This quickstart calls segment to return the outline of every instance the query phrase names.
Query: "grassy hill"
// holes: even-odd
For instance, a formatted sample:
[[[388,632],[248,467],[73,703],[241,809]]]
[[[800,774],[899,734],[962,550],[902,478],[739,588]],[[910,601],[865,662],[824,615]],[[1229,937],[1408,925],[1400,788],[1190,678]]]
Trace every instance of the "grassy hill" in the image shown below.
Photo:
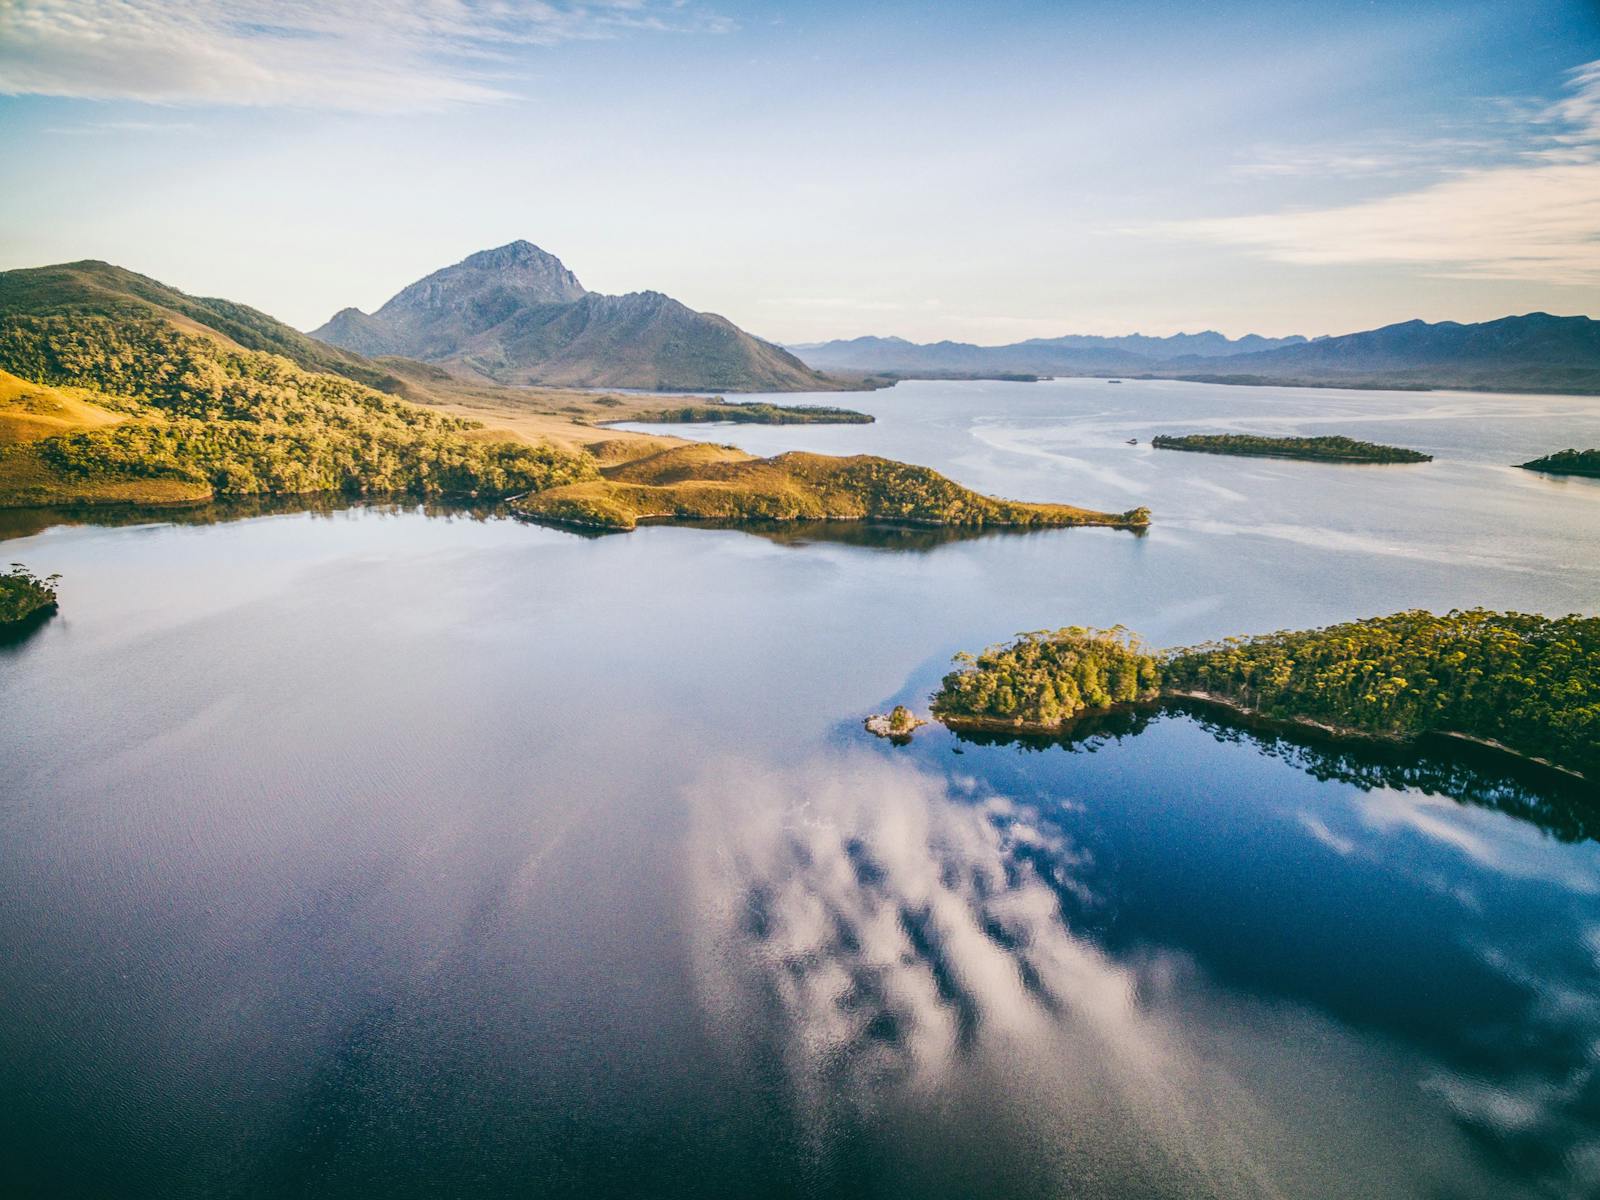
[[[336,374],[385,392],[403,390],[403,382],[391,372],[355,354],[314,339],[253,308],[227,300],[193,297],[138,273],[97,260],[0,272],[0,313],[9,316],[96,316],[118,319],[155,319],[200,336],[219,338],[239,348],[281,355],[307,371]]]
[[[401,381],[374,364],[312,341],[255,310],[226,301],[198,300],[134,273],[95,262],[0,273],[0,506],[76,503],[190,503],[220,496],[401,492],[423,495],[505,495],[592,475],[587,457],[486,430],[473,421],[416,406],[369,387],[360,378]]]
[[[601,478],[555,488],[519,500],[514,507],[530,516],[595,528],[629,529],[648,519],[765,521],[868,520],[947,526],[1028,528],[1091,525],[1140,528],[1149,523],[1148,509],[1112,514],[1065,505],[1020,503],[982,496],[927,468],[864,455],[843,458],[796,452],[761,459],[730,447],[697,444],[670,446],[650,455],[601,466]]]

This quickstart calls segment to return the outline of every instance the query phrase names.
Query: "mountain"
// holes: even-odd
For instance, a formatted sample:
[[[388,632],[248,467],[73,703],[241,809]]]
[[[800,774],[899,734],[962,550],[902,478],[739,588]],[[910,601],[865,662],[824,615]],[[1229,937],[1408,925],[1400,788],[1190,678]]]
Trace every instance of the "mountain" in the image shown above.
[[[18,316],[86,316],[119,319],[157,319],[184,330],[222,337],[244,349],[280,354],[307,371],[333,373],[384,391],[404,390],[404,384],[390,372],[355,353],[318,341],[255,309],[231,301],[190,296],[144,275],[96,259],[0,272],[0,314]]]
[[[986,347],[954,342],[919,344],[896,338],[869,337],[792,347],[811,367],[916,377],[1009,373],[1101,375],[1122,374],[1234,383],[1377,388],[1422,388],[1600,394],[1600,320],[1535,313],[1474,324],[1415,320],[1352,334],[1314,339],[1226,338],[1214,332],[1155,339],[1138,335],[1108,338],[1070,336]]]
[[[1248,354],[1203,359],[1192,357],[1170,360],[1164,369],[1211,377],[1246,377],[1249,382],[1311,383],[1334,386],[1453,388],[1479,390],[1560,392],[1600,395],[1600,322],[1583,316],[1560,317],[1540,312],[1477,323],[1410,321],[1347,335],[1319,338],[1303,344]]]
[[[1136,334],[1117,337],[1073,335],[993,346],[957,342],[917,343],[898,338],[864,337],[789,347],[805,362],[816,369],[890,373],[899,375],[1012,373],[1059,374],[1132,371],[1170,360],[1189,357],[1223,357],[1305,343],[1304,337],[1273,339],[1252,335],[1233,340],[1213,331],[1160,338]]]
[[[478,253],[408,286],[370,315],[353,308],[344,309],[311,335],[333,346],[369,356],[396,355],[418,359],[504,383],[663,390],[818,391],[847,386],[812,369],[785,349],[747,334],[721,316],[697,312],[659,292],[646,291],[617,296],[588,292],[559,259],[524,240]]]

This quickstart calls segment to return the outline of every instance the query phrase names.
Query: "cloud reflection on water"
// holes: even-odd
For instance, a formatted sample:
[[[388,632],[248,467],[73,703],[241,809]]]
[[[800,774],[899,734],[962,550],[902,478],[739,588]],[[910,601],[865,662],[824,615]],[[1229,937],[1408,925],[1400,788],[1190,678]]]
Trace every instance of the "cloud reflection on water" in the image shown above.
[[[1100,903],[1086,884],[1088,858],[1027,806],[983,791],[975,782],[947,781],[863,755],[824,767],[773,773],[745,764],[720,768],[697,790],[693,846],[698,968],[704,1003],[728,1044],[750,1054],[769,1052],[778,1061],[799,1123],[817,1155],[871,1114],[881,1125],[887,1107],[937,1105],[942,1113],[973,1088],[988,1109],[1018,1106],[1010,1118],[1050,1127],[1058,1163],[1074,1163],[1072,1178],[1181,1181],[1180,1195],[1289,1195],[1274,1182],[1294,1141],[1220,1062],[1194,1054],[1168,1001],[1194,983],[1194,967],[1180,954],[1151,952],[1118,963],[1073,924]]]

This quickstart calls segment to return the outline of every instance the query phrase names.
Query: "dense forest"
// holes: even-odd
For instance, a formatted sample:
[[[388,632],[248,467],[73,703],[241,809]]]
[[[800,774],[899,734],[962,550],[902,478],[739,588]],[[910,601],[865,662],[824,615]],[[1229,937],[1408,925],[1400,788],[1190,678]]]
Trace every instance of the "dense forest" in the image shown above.
[[[20,563],[13,563],[9,572],[0,573],[0,625],[14,624],[55,608],[57,603],[56,585],[59,576],[38,577]]]
[[[1600,478],[1600,449],[1579,450],[1570,448],[1519,465],[1524,469],[1550,473],[1579,475]]]
[[[1194,435],[1181,436],[1159,435],[1152,440],[1153,447],[1226,455],[1276,457],[1335,462],[1370,463],[1418,463],[1432,461],[1432,456],[1408,449],[1355,440],[1341,435],[1310,437],[1272,437],[1240,434]]]
[[[1257,716],[1402,739],[1448,733],[1496,743],[1594,778],[1600,774],[1600,618],[1541,616],[1474,609],[1441,616],[1414,611],[1308,631],[1276,633],[1151,654],[1124,631],[1067,630],[1022,635],[1013,645],[957,658],[962,667],[945,678],[932,706],[939,717],[1049,728],[1080,713],[1135,699],[1202,694]]]
[[[1282,632],[1186,649],[1169,655],[1162,667],[1167,690],[1208,692],[1267,717],[1317,721],[1343,728],[1404,737],[1433,732],[1451,732],[1502,743],[1521,753],[1545,758],[1594,778],[1600,771],[1600,618],[1556,618],[1473,609],[1439,617],[1425,611],[1412,611],[1303,632]]]
[[[1009,646],[993,646],[978,655],[957,654],[958,669],[946,675],[933,702],[933,714],[950,725],[1012,725],[1022,728],[1050,728],[1086,712],[1157,698],[1161,680],[1158,658],[1144,650],[1134,635],[1119,627],[1107,630],[1071,626],[1054,632],[1042,631],[1023,634]]]
[[[219,496],[330,492],[503,496],[593,477],[589,460],[551,447],[484,438],[476,424],[396,400],[341,376],[306,371],[277,355],[232,348],[215,339],[183,333],[160,320],[11,316],[0,321],[0,368],[35,382],[93,389],[97,403],[129,417],[119,424],[47,438],[25,449],[67,478],[162,477],[207,484]]]

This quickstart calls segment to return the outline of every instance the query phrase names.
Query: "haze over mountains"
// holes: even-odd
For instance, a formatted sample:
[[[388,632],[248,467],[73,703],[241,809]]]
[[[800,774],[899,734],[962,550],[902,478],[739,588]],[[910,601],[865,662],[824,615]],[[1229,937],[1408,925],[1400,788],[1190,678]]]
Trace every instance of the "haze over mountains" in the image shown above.
[[[324,342],[368,357],[403,356],[506,384],[759,392],[832,390],[845,386],[808,366],[785,349],[744,332],[721,316],[697,312],[657,291],[607,295],[587,291],[559,259],[525,240],[469,256],[405,288],[372,314],[345,308],[311,335]]]
[[[955,342],[920,344],[897,338],[866,337],[790,347],[808,364],[820,370],[892,375],[904,378],[1009,374],[1099,375],[1120,374],[1259,384],[1600,393],[1600,321],[1535,313],[1475,324],[1407,322],[1338,337],[1266,339],[1252,335],[1233,340],[1214,332],[1163,338],[1070,336],[987,347]]]
[[[1153,337],[1138,334],[1108,337],[1080,335],[1035,339],[1000,346],[986,346],[950,341],[921,344],[894,337],[866,337],[789,346],[803,360],[819,369],[913,374],[934,371],[962,374],[1003,372],[1041,374],[1130,369],[1186,357],[1211,358],[1305,343],[1305,337],[1273,339],[1252,335],[1233,340],[1211,330],[1203,333]]]

